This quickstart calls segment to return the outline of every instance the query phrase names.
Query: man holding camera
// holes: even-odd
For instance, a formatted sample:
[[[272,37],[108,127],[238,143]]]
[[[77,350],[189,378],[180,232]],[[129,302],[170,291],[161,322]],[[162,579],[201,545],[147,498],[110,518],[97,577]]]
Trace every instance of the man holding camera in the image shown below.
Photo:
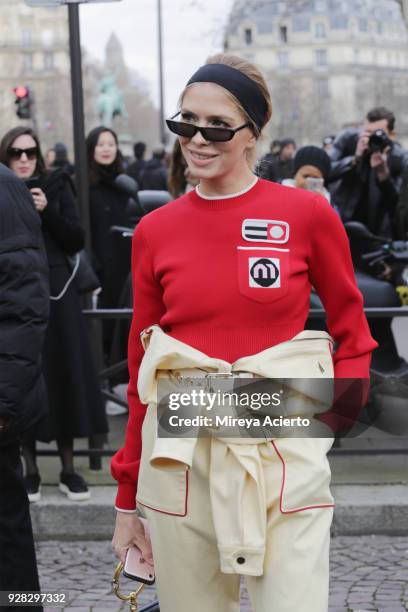
[[[372,234],[394,239],[401,238],[399,206],[399,197],[404,177],[408,169],[408,154],[395,141],[395,116],[388,108],[378,107],[368,112],[362,129],[347,129],[337,137],[332,148],[328,153],[332,161],[332,167],[330,176],[332,201],[339,209],[343,222],[358,221],[364,224]],[[399,356],[391,328],[391,318],[370,318],[369,322],[372,335],[379,344],[372,357],[372,367],[381,370],[396,370],[401,367],[406,367],[404,360]],[[392,281],[394,271],[385,261],[381,270],[374,274],[379,281]],[[354,245],[354,253],[358,260],[367,244]]]
[[[329,152],[332,162],[332,170],[330,180],[333,185],[331,190],[333,201],[339,209],[343,222],[353,220],[362,222],[372,233],[397,239],[398,231],[395,214],[404,170],[408,165],[408,154],[394,141],[395,115],[385,107],[377,107],[368,112],[362,129],[348,129],[339,134]]]

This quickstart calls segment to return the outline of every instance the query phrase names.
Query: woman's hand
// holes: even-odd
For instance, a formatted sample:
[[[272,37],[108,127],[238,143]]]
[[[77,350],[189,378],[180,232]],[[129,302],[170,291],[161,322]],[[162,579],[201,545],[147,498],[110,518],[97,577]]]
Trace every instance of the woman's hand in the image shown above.
[[[115,554],[123,564],[125,562],[126,554],[129,547],[136,545],[141,551],[143,556],[149,563],[153,564],[153,558],[150,538],[145,536],[143,524],[139,517],[134,513],[127,513],[118,511],[117,513],[115,530],[112,541],[112,547]]]
[[[35,207],[38,212],[42,212],[44,210],[48,203],[47,199],[44,193],[41,188],[32,188],[30,191],[33,197]]]

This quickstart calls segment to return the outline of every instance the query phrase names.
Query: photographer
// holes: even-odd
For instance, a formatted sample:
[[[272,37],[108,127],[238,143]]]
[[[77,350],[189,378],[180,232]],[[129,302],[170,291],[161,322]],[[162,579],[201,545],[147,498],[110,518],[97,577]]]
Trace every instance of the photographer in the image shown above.
[[[395,115],[389,110],[380,106],[368,112],[364,124],[360,130],[347,129],[336,138],[333,148],[329,153],[332,161],[331,182],[336,181],[331,189],[332,200],[339,209],[343,222],[354,220],[363,223],[373,234],[395,239],[401,238],[399,203],[399,198],[404,176],[408,167],[407,153],[394,141]],[[372,368],[384,371],[396,370],[406,366],[404,360],[399,356],[391,328],[392,318],[370,318],[369,323],[372,334],[379,344],[372,357]],[[376,278],[383,281],[393,281],[393,270],[388,264],[384,264],[382,269],[375,274]],[[355,265],[364,267],[358,257]]]
[[[383,107],[378,107],[368,112],[362,129],[347,129],[337,137],[332,148],[329,152],[332,162],[331,182],[337,181],[331,190],[333,200],[339,209],[344,222],[354,220],[364,223],[372,233],[388,237],[397,238],[398,232],[396,212],[404,168],[408,165],[407,153],[394,141],[395,116],[391,111]]]
[[[23,481],[19,450],[21,434],[43,416],[47,406],[46,391],[42,375],[41,353],[46,330],[49,308],[48,267],[42,239],[40,218],[34,207],[31,195],[20,179],[4,166],[0,164],[0,345],[0,591],[39,591],[39,587],[28,501]],[[20,608],[6,606],[6,610],[15,610]],[[43,610],[40,605],[35,610]]]

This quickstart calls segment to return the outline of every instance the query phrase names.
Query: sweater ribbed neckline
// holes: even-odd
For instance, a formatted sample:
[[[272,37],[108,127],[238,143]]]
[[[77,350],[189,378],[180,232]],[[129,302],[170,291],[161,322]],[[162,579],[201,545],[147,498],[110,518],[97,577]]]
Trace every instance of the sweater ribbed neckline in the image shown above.
[[[261,185],[261,181],[257,176],[257,180],[253,184],[243,191],[237,194],[232,194],[227,196],[213,197],[204,197],[198,193],[196,189],[188,193],[191,203],[203,209],[214,210],[239,207],[253,202],[253,197],[256,197],[259,191]]]

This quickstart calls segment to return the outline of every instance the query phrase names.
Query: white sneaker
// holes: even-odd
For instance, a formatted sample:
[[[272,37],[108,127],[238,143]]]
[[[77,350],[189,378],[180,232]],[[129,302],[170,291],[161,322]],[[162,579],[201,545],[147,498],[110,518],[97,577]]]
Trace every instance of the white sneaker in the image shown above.
[[[125,414],[128,412],[127,408],[111,400],[107,400],[105,410],[107,415],[111,416],[115,416]]]
[[[87,485],[85,481],[79,474],[75,473],[68,473],[60,472],[60,480],[59,487],[60,491],[67,495],[68,499],[75,501],[81,501],[89,499],[91,495]]]
[[[113,392],[121,399],[125,401],[127,401],[128,384],[121,383],[113,387]]]

